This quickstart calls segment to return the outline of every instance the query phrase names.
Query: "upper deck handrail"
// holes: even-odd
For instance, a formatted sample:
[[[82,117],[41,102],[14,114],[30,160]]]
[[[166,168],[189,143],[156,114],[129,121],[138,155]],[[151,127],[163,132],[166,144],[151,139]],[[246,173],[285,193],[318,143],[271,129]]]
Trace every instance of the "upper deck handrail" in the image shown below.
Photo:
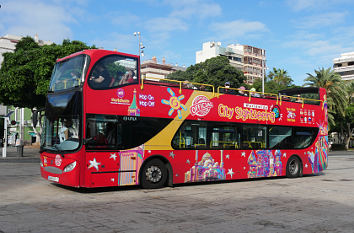
[[[250,102],[252,97],[258,97],[256,96],[251,96],[253,95],[257,95],[262,98],[265,98],[266,96],[270,97],[274,96],[276,100],[276,104],[278,104],[279,98],[280,97],[276,94],[272,93],[265,93],[259,92],[248,90],[241,89],[237,88],[231,88],[219,86],[217,90],[218,96],[218,98],[220,94],[224,94],[225,93],[220,93],[220,89],[233,90],[238,92],[239,94],[236,93],[236,95],[242,95],[243,91],[244,92],[248,94],[243,96],[249,96],[249,100]]]
[[[212,89],[213,97],[215,94],[215,89],[213,85],[200,83],[194,82],[185,81],[181,81],[169,79],[153,77],[143,77],[145,78],[141,78],[141,88],[143,91],[144,87],[144,79],[153,80],[170,82],[179,84],[179,92],[181,95],[182,89],[182,88],[200,90],[205,90],[205,87],[209,87]],[[197,88],[196,85],[201,87],[203,88]]]
[[[215,89],[214,85],[209,84],[199,83],[186,81],[182,81],[170,79],[161,78],[153,77],[142,77],[141,80],[141,88],[143,91],[144,87],[144,80],[154,80],[159,82],[162,81],[177,83],[179,87],[179,91],[180,95],[182,92],[182,88],[199,90],[204,91],[205,91],[205,87],[209,87],[213,90],[212,91],[214,97],[216,95],[218,98],[220,94],[225,94],[220,92],[221,89],[224,89],[236,91],[240,94],[234,94],[237,95],[242,95],[242,92],[247,94],[246,95],[244,95],[249,97],[249,101],[251,101],[252,97],[257,97],[265,99],[266,97],[275,98],[276,100],[276,104],[280,104],[281,105],[285,97],[293,101],[291,102],[301,103],[303,108],[304,107],[305,101],[311,101],[316,102],[323,103],[323,100],[314,99],[306,98],[295,96],[290,96],[278,94],[270,93],[266,93],[236,88],[226,87],[219,86],[217,89],[217,93],[215,93]],[[198,88],[194,85],[200,86],[202,88]],[[254,95],[259,95],[257,96]]]

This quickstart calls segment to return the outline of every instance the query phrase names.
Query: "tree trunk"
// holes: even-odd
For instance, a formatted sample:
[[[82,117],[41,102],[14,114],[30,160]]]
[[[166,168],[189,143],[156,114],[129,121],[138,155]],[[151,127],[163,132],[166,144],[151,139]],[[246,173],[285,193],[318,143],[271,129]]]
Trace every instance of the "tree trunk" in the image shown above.
[[[347,129],[347,133],[346,137],[347,135],[345,142],[345,149],[348,150],[349,148],[349,144],[352,137],[351,138],[352,134],[352,131],[350,127],[350,123],[347,123],[347,127],[346,131]]]

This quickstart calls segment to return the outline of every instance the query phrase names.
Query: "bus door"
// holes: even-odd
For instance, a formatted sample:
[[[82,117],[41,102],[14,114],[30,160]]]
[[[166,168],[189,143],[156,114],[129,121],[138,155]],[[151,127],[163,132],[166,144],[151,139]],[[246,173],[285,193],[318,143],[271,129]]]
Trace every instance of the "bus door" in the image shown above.
[[[86,121],[87,126],[86,133],[86,163],[88,166],[89,185],[94,187],[105,186],[130,185],[138,184],[138,171],[143,161],[143,149],[139,147],[126,150],[121,150],[116,146],[122,144],[122,136],[121,131],[122,123],[117,116],[109,115],[105,115],[87,114]]]

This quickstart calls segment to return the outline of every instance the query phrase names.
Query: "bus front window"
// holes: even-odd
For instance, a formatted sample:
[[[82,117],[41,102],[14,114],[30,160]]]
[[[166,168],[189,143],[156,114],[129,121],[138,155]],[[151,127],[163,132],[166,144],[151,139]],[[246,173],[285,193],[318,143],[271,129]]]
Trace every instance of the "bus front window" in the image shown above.
[[[46,117],[45,119],[44,132],[43,132],[41,145],[43,149],[54,151],[72,151],[77,149],[80,145],[79,140],[79,116],[61,116],[56,118],[51,119]]]
[[[84,55],[80,55],[63,61],[56,64],[53,71],[49,89],[51,91],[56,91],[68,89],[80,86],[82,83],[83,78],[82,78],[84,71],[85,64],[88,58],[88,57]]]

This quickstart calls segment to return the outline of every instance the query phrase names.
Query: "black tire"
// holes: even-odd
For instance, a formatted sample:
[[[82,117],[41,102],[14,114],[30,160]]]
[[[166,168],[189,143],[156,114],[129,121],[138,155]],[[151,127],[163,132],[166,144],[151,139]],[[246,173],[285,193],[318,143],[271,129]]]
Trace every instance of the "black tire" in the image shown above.
[[[286,176],[289,178],[296,178],[302,175],[302,170],[301,163],[298,157],[294,156],[290,157],[290,158],[287,163],[286,170]]]
[[[141,171],[141,178],[140,183],[142,188],[147,189],[152,189],[161,188],[165,185],[167,178],[167,169],[164,163],[159,159],[153,159],[149,161],[143,166],[143,167]]]

